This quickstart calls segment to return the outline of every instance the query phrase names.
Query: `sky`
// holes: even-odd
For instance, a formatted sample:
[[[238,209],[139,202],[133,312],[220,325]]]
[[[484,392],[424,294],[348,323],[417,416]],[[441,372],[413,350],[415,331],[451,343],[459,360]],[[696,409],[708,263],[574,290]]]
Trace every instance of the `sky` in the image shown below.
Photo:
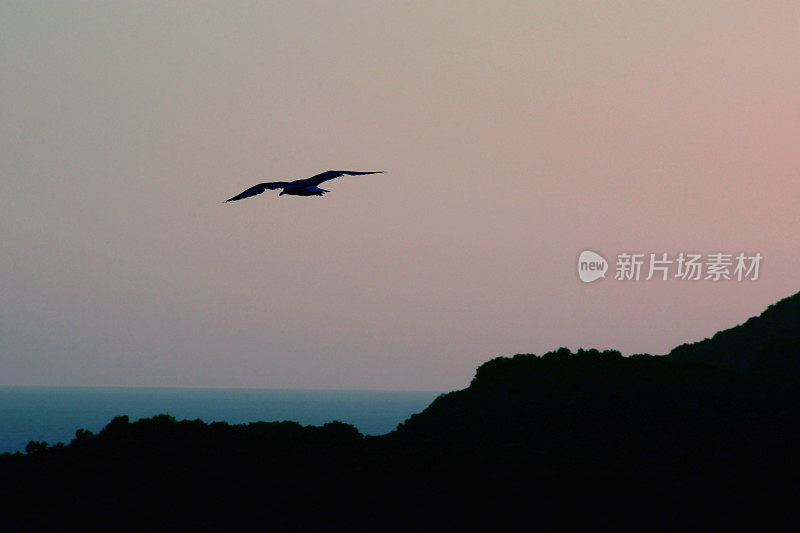
[[[41,385],[450,390],[466,387],[478,365],[494,357],[551,351],[563,346],[659,354],[733,326],[799,290],[800,116],[800,4],[793,1],[547,1],[532,2],[169,2],[0,2],[0,385]],[[763,255],[757,280],[651,279],[615,280],[616,261],[622,252],[676,256],[680,253]],[[238,202],[222,202],[258,182],[301,179],[331,168],[387,173],[330,180],[325,197],[279,197],[276,191]],[[577,260],[582,250],[596,251],[609,262],[606,277],[588,284],[579,280]]]

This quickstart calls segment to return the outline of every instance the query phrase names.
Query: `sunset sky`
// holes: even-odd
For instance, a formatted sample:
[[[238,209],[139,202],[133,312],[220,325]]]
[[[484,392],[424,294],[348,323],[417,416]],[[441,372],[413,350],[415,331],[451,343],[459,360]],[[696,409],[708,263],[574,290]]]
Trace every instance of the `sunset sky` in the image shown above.
[[[83,385],[450,390],[466,386],[478,365],[495,356],[583,347],[660,354],[742,322],[800,289],[800,3],[793,1],[557,2],[530,2],[2,2],[0,13],[0,385]],[[759,280],[614,280],[614,259],[622,253],[761,253]],[[387,172],[328,181],[326,197],[278,197],[278,191],[226,205],[224,200],[259,182],[305,178],[330,168]],[[584,249],[596,251],[613,263],[606,278],[586,285],[577,276],[577,258]]]

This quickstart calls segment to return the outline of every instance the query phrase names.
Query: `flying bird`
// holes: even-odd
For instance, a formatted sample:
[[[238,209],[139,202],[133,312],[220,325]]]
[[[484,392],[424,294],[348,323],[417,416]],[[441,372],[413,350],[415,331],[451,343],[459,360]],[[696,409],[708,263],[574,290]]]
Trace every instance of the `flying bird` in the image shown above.
[[[385,171],[370,172],[348,171],[327,171],[317,175],[304,179],[287,182],[280,181],[276,182],[260,183],[225,201],[225,202],[236,201],[263,193],[267,189],[273,190],[278,189],[283,189],[279,195],[321,196],[330,191],[317,187],[323,182],[345,175],[360,175],[382,173]]]

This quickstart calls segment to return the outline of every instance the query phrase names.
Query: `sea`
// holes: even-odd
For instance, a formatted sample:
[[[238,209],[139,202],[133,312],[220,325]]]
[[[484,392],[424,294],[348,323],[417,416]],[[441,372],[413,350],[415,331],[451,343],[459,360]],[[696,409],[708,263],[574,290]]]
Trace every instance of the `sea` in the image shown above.
[[[132,421],[166,413],[180,420],[221,421],[236,424],[263,421],[295,421],[304,425],[321,425],[335,420],[354,425],[364,435],[381,435],[392,431],[408,417],[425,409],[442,392],[424,391],[362,391],[328,390],[198,388],[54,387],[0,387],[0,453],[22,451],[30,441],[44,441],[51,445],[60,442],[67,444],[75,437],[76,430],[85,429],[97,433],[116,416],[128,415]]]

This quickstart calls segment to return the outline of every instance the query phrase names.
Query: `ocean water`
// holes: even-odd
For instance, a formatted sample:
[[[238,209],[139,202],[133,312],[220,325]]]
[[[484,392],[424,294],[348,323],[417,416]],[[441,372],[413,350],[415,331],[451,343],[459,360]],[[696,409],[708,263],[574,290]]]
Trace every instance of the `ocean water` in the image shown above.
[[[30,440],[69,444],[78,428],[98,433],[114,416],[128,415],[132,421],[160,414],[169,414],[179,420],[223,421],[234,424],[262,421],[295,421],[305,425],[319,425],[336,420],[354,425],[365,435],[378,435],[388,433],[411,415],[425,409],[440,393],[427,391],[368,391],[186,388],[50,387],[0,387],[0,453],[22,451]]]

